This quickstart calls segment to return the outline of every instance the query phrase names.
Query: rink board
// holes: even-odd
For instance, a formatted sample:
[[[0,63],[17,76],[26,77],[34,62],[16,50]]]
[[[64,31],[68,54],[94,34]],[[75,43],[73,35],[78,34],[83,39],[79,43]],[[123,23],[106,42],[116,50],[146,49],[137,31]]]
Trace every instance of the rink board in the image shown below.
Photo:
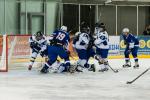
[[[8,55],[11,50],[12,50],[12,54],[10,58],[11,59],[8,59],[9,64],[8,68],[12,67],[13,68],[14,66],[18,66],[18,63],[26,63],[25,67],[26,66],[27,67],[30,61],[30,57],[31,51],[28,40],[29,40],[30,35],[9,35],[7,39],[8,43],[9,44],[7,48],[8,52]],[[123,53],[124,51],[125,45],[124,47],[123,42],[120,36],[110,36],[109,38],[110,42],[109,47],[109,54],[108,59],[123,59],[124,57]],[[142,58],[150,58],[149,51],[150,53],[150,38],[148,37],[139,36],[140,42],[139,54],[141,54],[137,57]],[[69,58],[72,60],[78,60],[77,54],[74,50],[72,46],[72,42],[71,40],[69,47],[70,52],[72,57]],[[0,36],[0,61],[1,59],[3,43],[3,38],[4,37]],[[38,57],[36,60],[36,62],[45,62],[45,59],[44,59],[39,56]],[[11,41],[15,41],[15,38],[17,42],[13,42],[15,43],[15,45],[14,47],[10,45],[14,43]],[[13,49],[10,48],[13,47]],[[142,53],[141,51],[142,49]],[[1,66],[0,68],[2,68]]]

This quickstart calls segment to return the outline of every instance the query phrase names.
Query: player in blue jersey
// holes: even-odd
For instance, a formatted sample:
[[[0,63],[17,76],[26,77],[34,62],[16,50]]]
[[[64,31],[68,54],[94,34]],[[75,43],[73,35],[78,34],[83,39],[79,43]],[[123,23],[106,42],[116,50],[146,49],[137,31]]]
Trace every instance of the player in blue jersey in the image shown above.
[[[41,69],[41,73],[46,73],[48,72],[48,68],[50,68],[52,64],[56,61],[58,56],[66,61],[58,68],[58,72],[61,72],[68,71],[70,66],[69,53],[68,46],[70,38],[69,37],[69,33],[67,33],[67,27],[65,26],[63,26],[59,29],[61,30],[56,30],[51,36],[48,40],[49,41],[50,41],[49,45],[47,46],[48,52],[48,56],[49,60],[45,63],[44,67]]]
[[[126,46],[125,53],[124,51],[125,58],[125,62],[127,62],[123,65],[124,69],[126,67],[131,67],[131,62],[130,61],[129,54],[132,53],[132,55],[135,61],[135,65],[132,67],[137,68],[139,68],[138,59],[137,55],[139,46],[139,41],[133,34],[129,33],[129,29],[127,28],[125,28],[121,31],[123,32],[122,37],[123,35],[124,42]]]

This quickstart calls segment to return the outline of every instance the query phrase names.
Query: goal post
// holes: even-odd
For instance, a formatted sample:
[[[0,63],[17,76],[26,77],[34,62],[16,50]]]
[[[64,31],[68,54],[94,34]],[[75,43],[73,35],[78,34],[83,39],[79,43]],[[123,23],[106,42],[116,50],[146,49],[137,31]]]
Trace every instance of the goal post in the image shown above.
[[[7,45],[6,47],[7,43],[7,36],[6,35],[2,35],[1,37],[0,35],[0,72],[7,72],[8,70],[7,63],[7,59],[6,61],[7,58],[7,53],[6,55],[7,50],[6,49]]]

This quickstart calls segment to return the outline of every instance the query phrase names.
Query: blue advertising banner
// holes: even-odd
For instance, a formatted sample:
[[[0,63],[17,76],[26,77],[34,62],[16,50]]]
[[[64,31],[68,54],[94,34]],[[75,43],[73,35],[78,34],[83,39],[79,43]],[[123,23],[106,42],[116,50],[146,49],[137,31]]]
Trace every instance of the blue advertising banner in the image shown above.
[[[120,44],[119,46],[120,40],[120,36],[109,36],[109,55],[120,55]]]
[[[139,54],[150,54],[150,36],[138,36],[139,41],[140,43],[139,50]],[[124,41],[122,37],[120,37],[120,48],[121,54],[123,52],[126,46],[124,45]]]

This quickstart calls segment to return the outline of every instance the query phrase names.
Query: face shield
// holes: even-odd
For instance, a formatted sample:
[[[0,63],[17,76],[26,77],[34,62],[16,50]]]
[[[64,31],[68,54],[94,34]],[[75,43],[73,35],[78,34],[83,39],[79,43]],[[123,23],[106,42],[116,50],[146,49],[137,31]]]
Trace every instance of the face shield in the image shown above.
[[[38,40],[38,41],[42,39],[43,37],[43,35],[39,34],[35,36],[36,40]]]

